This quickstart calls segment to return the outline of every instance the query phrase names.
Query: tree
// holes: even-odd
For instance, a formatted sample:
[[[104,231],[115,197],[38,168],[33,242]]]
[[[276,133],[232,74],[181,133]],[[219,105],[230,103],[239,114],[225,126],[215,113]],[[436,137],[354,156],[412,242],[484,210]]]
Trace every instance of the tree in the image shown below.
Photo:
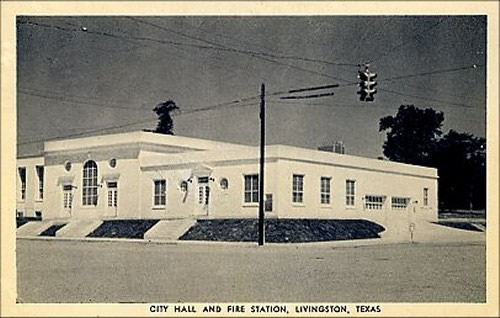
[[[451,130],[445,135],[441,137],[442,133],[441,128],[445,115],[430,108],[423,110],[410,105],[401,105],[396,116],[389,116],[381,118],[379,124],[379,131],[387,131],[387,138],[383,146],[384,155],[391,160],[400,162],[434,167],[438,169],[439,181],[438,185],[440,209],[484,209],[486,204],[486,142],[484,138],[479,138],[467,133],[461,133]]]
[[[484,209],[486,204],[486,139],[475,137],[471,134],[458,132],[451,130],[440,139],[433,158],[433,166],[437,168],[440,177],[439,184],[439,190],[440,204],[442,209]]]
[[[172,135],[174,134],[173,130],[174,124],[171,116],[171,112],[179,109],[175,102],[171,100],[167,100],[158,104],[153,110],[158,116],[158,123],[155,132],[164,134],[168,134]]]
[[[428,165],[431,161],[431,156],[435,149],[439,137],[442,133],[441,128],[444,117],[443,112],[437,112],[430,108],[423,110],[411,105],[401,105],[396,116],[389,116],[381,118],[379,124],[379,131],[387,131],[387,138],[383,146],[383,153],[389,159],[394,161],[420,165]]]

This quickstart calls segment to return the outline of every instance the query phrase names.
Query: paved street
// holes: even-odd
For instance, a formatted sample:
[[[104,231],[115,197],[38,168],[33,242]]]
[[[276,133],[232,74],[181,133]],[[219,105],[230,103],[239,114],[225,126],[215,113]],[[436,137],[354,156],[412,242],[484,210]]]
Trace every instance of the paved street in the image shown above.
[[[108,242],[17,240],[18,295],[20,302],[267,302],[485,302],[485,245],[480,243],[464,245],[454,244],[407,244],[359,247],[291,246],[239,247],[231,246],[176,245]]]

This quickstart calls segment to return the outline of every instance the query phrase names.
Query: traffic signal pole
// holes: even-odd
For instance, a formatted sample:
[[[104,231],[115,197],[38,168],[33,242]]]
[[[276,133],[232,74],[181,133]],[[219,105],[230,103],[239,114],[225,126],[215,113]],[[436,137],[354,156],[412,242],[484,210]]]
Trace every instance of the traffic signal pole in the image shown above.
[[[262,83],[260,93],[260,157],[259,190],[259,217],[258,228],[259,234],[258,243],[259,247],[264,245],[265,238],[264,215],[264,173],[265,151],[265,85],[266,84]]]

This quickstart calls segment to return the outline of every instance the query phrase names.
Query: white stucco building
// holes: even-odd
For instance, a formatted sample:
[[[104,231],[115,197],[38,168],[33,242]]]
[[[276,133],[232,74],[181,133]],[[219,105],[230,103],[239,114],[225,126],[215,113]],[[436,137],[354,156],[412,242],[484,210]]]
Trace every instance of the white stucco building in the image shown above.
[[[17,215],[31,216],[42,215],[43,219],[80,219],[141,218],[160,219],[186,217],[258,217],[259,148],[255,147],[140,131],[46,142],[43,157],[17,158]],[[265,187],[266,217],[368,219],[386,225],[420,219],[432,221],[437,220],[437,186],[438,178],[436,169],[308,149],[279,145],[266,146]]]

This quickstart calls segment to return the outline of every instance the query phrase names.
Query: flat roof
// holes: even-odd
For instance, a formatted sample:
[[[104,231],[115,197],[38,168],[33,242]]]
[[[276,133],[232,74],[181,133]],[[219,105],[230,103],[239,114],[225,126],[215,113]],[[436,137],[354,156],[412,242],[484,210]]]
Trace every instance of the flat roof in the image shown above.
[[[232,148],[243,148],[252,147],[239,144],[215,141],[206,139],[195,138],[172,135],[161,134],[152,132],[140,131],[129,132],[92,136],[67,139],[45,142],[45,152],[72,150],[92,148],[101,146],[118,145],[137,143],[155,144],[155,145],[185,148],[195,150],[206,150]]]

